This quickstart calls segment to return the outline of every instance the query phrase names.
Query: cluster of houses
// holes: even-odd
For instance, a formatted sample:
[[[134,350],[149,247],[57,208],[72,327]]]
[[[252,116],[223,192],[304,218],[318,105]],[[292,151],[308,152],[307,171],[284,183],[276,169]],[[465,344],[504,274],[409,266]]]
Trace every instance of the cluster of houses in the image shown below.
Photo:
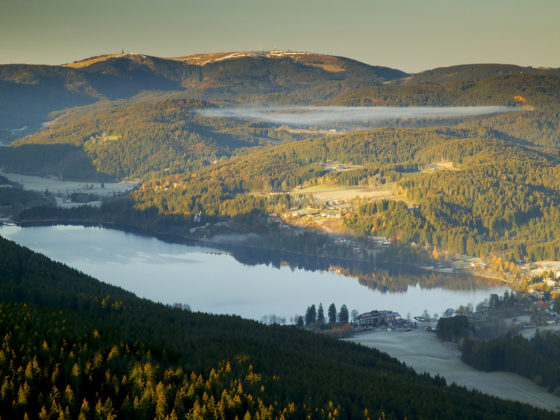
[[[368,240],[374,243],[378,246],[384,247],[388,247],[391,246],[391,242],[390,242],[389,238],[381,236],[367,236]]]
[[[560,295],[560,262],[554,261],[547,261],[543,262],[539,262],[535,267],[535,264],[527,264],[521,268],[526,276],[533,279],[541,279],[540,284],[537,284],[542,290],[543,286],[549,289],[553,297]],[[536,288],[532,287],[527,291],[531,294],[538,296],[540,295],[538,289],[539,287]]]
[[[334,201],[333,204],[326,208],[322,209],[308,206],[304,210],[297,207],[292,208],[287,212],[283,214],[284,218],[299,218],[303,217],[314,218],[320,217],[325,218],[330,218],[339,219],[352,217],[353,213],[344,210],[344,208],[339,205],[337,201]]]

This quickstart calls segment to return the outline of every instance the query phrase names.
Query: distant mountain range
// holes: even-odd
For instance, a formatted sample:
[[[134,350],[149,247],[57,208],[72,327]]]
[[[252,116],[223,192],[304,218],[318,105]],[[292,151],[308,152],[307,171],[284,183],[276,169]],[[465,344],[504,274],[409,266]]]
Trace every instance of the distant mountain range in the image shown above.
[[[276,103],[318,103],[363,88],[382,85],[414,85],[422,83],[442,84],[452,82],[483,79],[493,76],[526,74],[547,75],[560,75],[560,69],[542,69],[496,64],[474,64],[435,69],[412,75],[396,69],[370,65],[346,58],[312,53],[273,50],[264,52],[230,52],[191,55],[183,57],[163,58],[129,53],[101,55],[59,66],[18,64],[0,65],[0,140],[11,140],[37,130],[43,122],[47,121],[51,112],[70,107],[91,104],[101,100],[129,99],[148,92],[168,95],[174,91],[189,97],[208,100],[246,101]]]
[[[351,59],[315,54],[272,51],[265,53],[228,53],[199,55],[175,58],[161,58],[135,54],[113,54],[94,57],[60,66],[16,64],[0,65],[0,129],[13,131],[24,127],[37,128],[50,112],[69,107],[90,104],[102,99],[113,99],[130,98],[144,91],[181,91],[192,97],[207,99],[229,99],[251,96],[255,99],[276,101],[285,96],[295,96],[300,101],[324,99],[352,89],[379,84],[407,76],[404,72],[385,67],[371,66]]]
[[[485,125],[516,141],[551,146],[560,145],[558,106],[560,102],[560,70],[496,64],[464,65],[435,69],[412,75],[388,67],[371,66],[351,59],[318,54],[275,50],[266,52],[230,52],[171,58],[162,58],[133,54],[112,54],[93,57],[60,66],[29,65],[17,64],[0,66],[0,142],[7,143],[16,140],[14,147],[1,150],[0,163],[5,169],[32,174],[57,174],[63,177],[86,179],[107,176],[119,178],[137,178],[154,177],[161,173],[179,173],[224,159],[248,147],[313,136],[312,132],[281,131],[266,124],[200,117],[193,111],[199,108],[253,104],[307,104],[361,106],[422,106],[501,105],[522,106],[534,112],[512,113],[485,118]],[[478,119],[470,124],[481,124]]]

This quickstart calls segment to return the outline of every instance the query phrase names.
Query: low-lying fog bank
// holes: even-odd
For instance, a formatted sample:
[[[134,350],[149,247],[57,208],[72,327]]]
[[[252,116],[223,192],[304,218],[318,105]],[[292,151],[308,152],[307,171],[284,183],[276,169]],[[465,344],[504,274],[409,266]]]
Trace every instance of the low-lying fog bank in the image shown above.
[[[286,124],[297,126],[316,126],[321,127],[347,123],[371,125],[380,125],[384,122],[393,122],[399,120],[436,120],[465,118],[489,115],[523,110],[519,108],[506,106],[439,107],[361,107],[339,106],[291,106],[287,107],[240,107],[203,109],[196,111],[201,115],[209,117],[221,117],[264,122],[281,125]]]

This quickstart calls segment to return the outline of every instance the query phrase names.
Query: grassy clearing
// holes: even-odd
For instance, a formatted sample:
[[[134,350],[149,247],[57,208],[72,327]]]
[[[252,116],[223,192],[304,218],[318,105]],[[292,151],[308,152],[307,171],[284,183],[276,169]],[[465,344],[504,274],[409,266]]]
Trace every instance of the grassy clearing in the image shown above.
[[[443,345],[434,334],[423,331],[397,332],[389,332],[383,331],[363,334],[353,337],[351,341],[387,352],[392,356],[405,363],[420,373],[427,372],[433,375],[438,374],[450,382],[502,398],[528,403],[536,407],[559,411],[560,403],[560,398],[548,392],[527,379],[513,373],[501,372],[485,372],[479,371],[467,365],[460,360],[457,353]]]
[[[422,172],[432,172],[445,169],[448,170],[458,170],[458,168],[454,167],[454,166],[453,162],[449,161],[443,161],[441,162],[429,164],[424,166]]]
[[[0,171],[0,175],[15,183],[21,184],[24,190],[29,190],[39,192],[43,192],[46,190],[53,194],[58,194],[67,195],[73,193],[88,193],[97,195],[103,197],[109,197],[115,194],[121,194],[133,189],[137,184],[129,182],[110,183],[90,182],[67,181],[58,179],[42,177],[8,173]]]
[[[396,183],[387,183],[380,187],[358,186],[324,185],[319,185],[306,188],[301,190],[295,191],[300,194],[313,194],[314,199],[320,201],[348,201],[357,197],[371,199],[379,199],[402,200],[405,198],[397,194]]]

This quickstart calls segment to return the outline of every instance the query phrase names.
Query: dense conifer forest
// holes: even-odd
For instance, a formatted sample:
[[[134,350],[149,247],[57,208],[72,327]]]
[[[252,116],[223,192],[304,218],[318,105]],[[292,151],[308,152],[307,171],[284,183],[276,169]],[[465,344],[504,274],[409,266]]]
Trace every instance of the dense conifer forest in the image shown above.
[[[456,253],[478,256],[497,255],[508,261],[555,259],[560,258],[560,211],[560,169],[557,150],[513,141],[490,129],[482,128],[437,128],[383,129],[297,141],[255,149],[223,161],[181,174],[148,180],[130,195],[131,203],[124,206],[103,206],[108,218],[131,219],[151,219],[153,227],[160,221],[188,228],[192,225],[193,215],[200,213],[207,220],[234,220],[253,226],[270,213],[286,211],[296,203],[311,202],[312,196],[298,194],[297,189],[317,185],[376,186],[395,182],[399,200],[358,203],[352,215],[344,219],[345,226],[358,234],[393,237],[405,244],[410,242],[444,248]],[[355,169],[341,172],[330,172],[325,165],[328,160],[355,165]],[[425,165],[442,161],[452,162],[453,168],[429,172],[421,171]],[[24,215],[29,219],[37,219],[42,213],[30,211]]]
[[[196,111],[213,106],[203,101],[187,99],[166,99],[153,102],[144,100],[131,104],[120,102],[109,102],[104,106],[99,105],[71,110],[59,116],[52,128],[48,127],[33,136],[16,141],[12,147],[0,153],[0,164],[8,170],[40,175],[57,174],[66,178],[111,178],[115,179],[151,177],[197,169],[220,159],[229,157],[238,149],[298,138],[285,132],[280,133],[273,129],[253,124],[221,118],[200,117]]]
[[[0,368],[2,375],[0,398],[1,412],[9,417],[48,418],[196,418],[331,418],[534,418],[554,418],[553,414],[445,384],[445,380],[416,374],[387,355],[374,350],[307,332],[295,327],[266,326],[236,317],[195,313],[139,299],[130,293],[105,284],[1,238],[0,295],[0,328],[3,339],[0,351]]]
[[[507,371],[516,373],[528,378],[537,384],[546,387],[551,393],[560,394],[560,373],[559,366],[560,338],[557,334],[549,332],[539,333],[529,340],[518,335],[510,335],[486,341],[473,340],[467,337],[462,344],[462,359],[467,363],[478,369],[486,371]],[[532,362],[527,363],[528,359]]]
[[[200,214],[207,220],[232,219],[250,224],[269,214],[287,210],[297,203],[310,202],[312,196],[298,196],[297,189],[316,185],[375,186],[397,182],[398,201],[361,204],[345,222],[346,227],[358,234],[394,237],[402,243],[412,242],[475,256],[498,255],[506,261],[560,259],[558,160],[560,87],[558,70],[492,65],[478,65],[437,69],[379,86],[372,86],[344,93],[330,100],[329,104],[362,105],[511,105],[513,112],[450,123],[453,127],[389,128],[301,140],[301,135],[280,130],[263,123],[251,123],[232,119],[201,117],[196,109],[228,105],[232,100],[217,105],[194,99],[163,99],[148,95],[130,102],[118,101],[67,111],[51,127],[16,142],[14,147],[0,151],[0,164],[13,170],[97,179],[130,177],[146,179],[145,183],[130,196],[135,210],[189,226],[194,214]],[[426,173],[422,171],[425,165],[442,161],[452,162],[452,169]],[[325,166],[330,161],[353,165],[353,170],[333,172]]]
[[[422,128],[418,129],[386,129],[289,143],[271,147],[184,175],[153,180],[146,183],[132,195],[138,209],[156,208],[162,214],[193,214],[198,212],[215,217],[263,216],[278,208],[289,208],[296,199],[295,187],[322,184],[365,185],[372,183],[397,182],[402,201],[380,201],[362,204],[352,217],[345,219],[346,226],[360,234],[394,236],[405,243],[412,241],[449,249],[454,252],[478,256],[494,253],[505,256],[508,260],[533,259],[557,259],[559,255],[559,177],[558,155],[556,149],[543,149],[502,139],[491,130],[477,129]],[[359,169],[332,174],[323,165],[329,160],[362,165]],[[416,173],[426,163],[442,161],[453,161],[454,169],[425,173]],[[262,194],[274,191],[275,195]]]
[[[556,69],[533,70],[520,68],[517,74],[497,75],[488,78],[453,80],[453,77],[427,78],[423,79],[421,73],[403,85],[373,86],[346,93],[328,101],[329,105],[374,106],[465,106],[488,105],[505,105],[523,107],[527,112],[510,113],[473,120],[463,125],[490,128],[517,141],[556,147],[560,145],[560,115],[557,107],[560,102],[560,72]],[[448,72],[453,75],[457,74],[449,67]]]

